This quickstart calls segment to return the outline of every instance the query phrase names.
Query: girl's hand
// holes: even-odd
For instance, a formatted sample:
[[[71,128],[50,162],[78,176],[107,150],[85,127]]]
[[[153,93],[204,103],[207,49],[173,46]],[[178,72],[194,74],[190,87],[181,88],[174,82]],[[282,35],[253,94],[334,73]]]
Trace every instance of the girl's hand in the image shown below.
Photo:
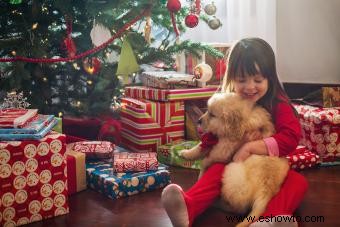
[[[233,157],[233,161],[236,162],[242,162],[246,160],[251,154],[250,148],[249,147],[249,143],[245,143],[235,154]]]
[[[246,160],[249,156],[253,154],[262,155],[268,155],[268,152],[265,144],[263,140],[258,140],[254,141],[248,142],[241,146],[241,147],[235,154],[233,158],[233,161],[236,162],[241,162]]]

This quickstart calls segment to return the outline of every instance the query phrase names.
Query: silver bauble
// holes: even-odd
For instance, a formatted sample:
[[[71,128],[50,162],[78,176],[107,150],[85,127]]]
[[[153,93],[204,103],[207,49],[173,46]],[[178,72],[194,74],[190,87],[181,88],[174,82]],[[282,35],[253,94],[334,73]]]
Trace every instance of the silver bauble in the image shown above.
[[[217,8],[214,4],[214,2],[211,3],[206,5],[204,8],[205,13],[209,15],[214,15],[216,13],[217,9]]]
[[[214,17],[208,21],[208,24],[210,28],[214,30],[218,29],[221,25],[221,22],[218,18]]]

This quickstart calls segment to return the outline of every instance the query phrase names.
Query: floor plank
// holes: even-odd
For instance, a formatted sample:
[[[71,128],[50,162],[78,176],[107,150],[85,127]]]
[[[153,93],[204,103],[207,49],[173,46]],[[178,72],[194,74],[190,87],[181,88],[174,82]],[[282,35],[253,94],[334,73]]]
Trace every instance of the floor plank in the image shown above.
[[[76,194],[70,197],[69,201],[70,207],[70,214],[27,225],[29,227],[39,227],[43,226],[54,227],[66,226],[83,227],[91,226],[100,227],[113,227],[117,226],[126,227],[140,226],[157,227],[163,227],[172,226],[160,202],[161,189],[156,191],[143,193],[133,196],[116,200],[112,200],[92,190],[87,190]],[[303,202],[295,214],[310,222],[301,222],[300,227],[311,227],[322,226],[333,227],[340,226],[340,165],[333,167],[324,167],[315,169],[305,170],[301,172],[308,179],[309,185],[309,189]],[[226,215],[232,216],[215,208],[210,208],[195,220],[194,227],[202,227],[213,226],[220,227],[233,226],[237,223],[228,223]],[[186,190],[193,184],[198,175],[197,171],[183,168],[171,167],[171,176],[172,182],[180,185]],[[316,220],[317,216],[323,217],[324,223]]]

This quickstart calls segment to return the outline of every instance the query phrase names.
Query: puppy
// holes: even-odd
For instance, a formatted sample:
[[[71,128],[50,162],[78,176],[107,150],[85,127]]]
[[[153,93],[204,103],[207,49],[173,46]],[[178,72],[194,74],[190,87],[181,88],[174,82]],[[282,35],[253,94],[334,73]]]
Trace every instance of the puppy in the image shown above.
[[[202,162],[200,176],[213,162],[223,162],[228,163],[231,161],[234,154],[246,141],[272,136],[274,129],[269,113],[262,108],[254,105],[248,101],[243,99],[237,95],[232,93],[215,93],[208,101],[208,110],[200,119],[202,129],[206,132],[214,134],[218,139],[218,143],[210,149],[202,149],[201,143],[189,150],[182,150],[179,155],[188,160],[194,160],[203,159]],[[255,136],[260,138],[251,138]]]
[[[207,151],[202,150],[200,144],[189,150],[184,150],[180,153],[184,158],[192,160],[203,158],[201,173],[214,162],[231,162],[233,156],[240,146],[246,142],[251,140],[263,138],[271,136],[274,132],[274,127],[271,121],[269,113],[261,107],[255,106],[248,101],[243,99],[235,94],[217,93],[208,100],[208,110],[202,117],[202,128],[207,132],[212,133],[218,137],[218,143]],[[264,156],[266,155],[252,155],[243,162],[237,163],[230,163],[225,169],[223,174],[221,196],[224,209],[234,212],[242,214],[249,212],[248,217],[250,217],[237,225],[239,226],[249,226],[252,217],[258,218],[264,212],[268,202],[279,190],[286,176],[289,169],[288,161],[283,158]]]

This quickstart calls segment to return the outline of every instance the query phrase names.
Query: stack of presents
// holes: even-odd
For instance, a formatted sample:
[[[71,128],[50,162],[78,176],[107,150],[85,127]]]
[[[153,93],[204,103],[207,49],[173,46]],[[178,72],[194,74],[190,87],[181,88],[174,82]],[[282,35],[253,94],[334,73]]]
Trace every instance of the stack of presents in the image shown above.
[[[78,138],[71,134],[75,124],[63,120],[63,126],[52,116],[38,114],[36,109],[4,109],[0,111],[0,226],[17,226],[69,213],[68,197],[74,193],[90,188],[112,199],[116,199],[164,187],[170,183],[170,170],[169,165],[195,169],[200,169],[200,162],[183,160],[177,153],[183,149],[189,149],[199,143],[199,136],[196,129],[196,121],[205,110],[207,100],[218,90],[218,86],[209,83],[199,86],[184,84],[182,80],[176,86],[176,80],[172,79],[168,86],[168,78],[176,78],[177,72],[165,73],[145,72],[143,76],[147,78],[142,86],[129,86],[125,88],[125,95],[121,103],[120,120],[113,120],[120,123],[116,135],[121,135],[121,141],[110,142],[96,138]],[[300,146],[288,158],[293,169],[299,170],[317,166],[321,163],[337,163],[340,157],[340,108],[338,102],[336,107],[316,107],[294,104],[303,127],[303,138]],[[85,122],[95,122],[98,127],[97,120],[89,119]]]

